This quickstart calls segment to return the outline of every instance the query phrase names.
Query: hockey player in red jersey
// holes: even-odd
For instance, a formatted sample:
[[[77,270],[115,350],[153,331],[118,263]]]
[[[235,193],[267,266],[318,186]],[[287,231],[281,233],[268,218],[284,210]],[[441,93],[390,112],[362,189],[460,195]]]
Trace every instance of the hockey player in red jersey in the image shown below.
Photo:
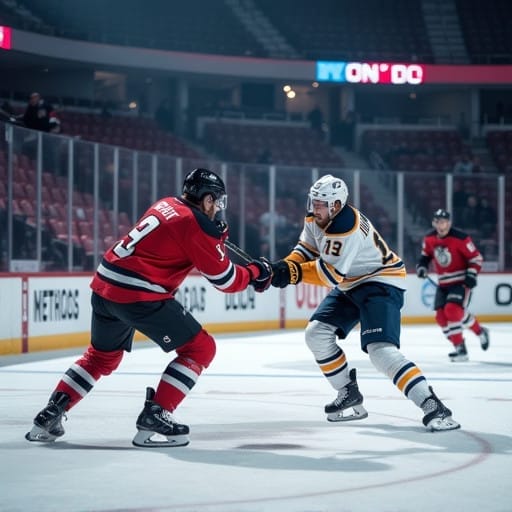
[[[33,429],[25,435],[28,441],[53,441],[64,434],[62,420],[65,414],[90,392],[100,377],[111,374],[119,365],[125,351],[131,351],[134,332],[138,330],[167,352],[176,351],[176,356],[166,367],[155,390],[147,387],[144,407],[136,422],[137,433],[133,440],[133,445],[142,447],[183,446],[189,443],[189,427],[176,421],[173,412],[192,389],[203,370],[209,366],[215,355],[215,341],[183,306],[174,299],[174,293],[194,267],[218,289],[227,293],[241,291],[251,285],[260,293],[269,287],[272,275],[270,265],[263,259],[253,261],[244,267],[230,261],[224,242],[228,235],[226,225],[215,220],[216,213],[225,208],[227,198],[224,183],[218,175],[206,169],[199,168],[192,171],[185,179],[181,197],[165,197],[151,206],[127,235],[113,245],[105,254],[92,280],[92,299],[91,344],[82,356],[66,371],[53,392],[47,406],[35,416]],[[153,439],[154,434],[158,434],[161,441]]]
[[[446,210],[438,209],[433,216],[433,229],[423,239],[421,256],[416,267],[418,278],[427,278],[430,262],[439,277],[434,303],[434,308],[436,312],[436,320],[445,335],[455,348],[449,355],[452,362],[468,361],[468,356],[463,333],[464,326],[470,329],[479,337],[482,350],[487,350],[489,346],[489,331],[479,323],[476,317],[467,311],[471,295],[471,290],[477,285],[477,277],[483,262],[483,258],[470,237],[464,232],[452,227],[451,216]]]

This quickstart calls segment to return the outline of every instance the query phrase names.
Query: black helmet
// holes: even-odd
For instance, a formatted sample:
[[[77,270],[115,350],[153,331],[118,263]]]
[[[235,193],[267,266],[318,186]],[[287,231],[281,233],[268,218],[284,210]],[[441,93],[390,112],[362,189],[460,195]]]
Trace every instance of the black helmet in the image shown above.
[[[449,212],[443,209],[437,209],[434,213],[433,215],[433,219],[443,219],[450,220],[451,216]]]
[[[211,194],[219,207],[222,209],[226,209],[227,197],[224,183],[218,175],[208,169],[202,168],[197,168],[190,172],[185,178],[183,186],[183,193],[187,194],[189,199],[195,202],[200,202],[206,194]]]

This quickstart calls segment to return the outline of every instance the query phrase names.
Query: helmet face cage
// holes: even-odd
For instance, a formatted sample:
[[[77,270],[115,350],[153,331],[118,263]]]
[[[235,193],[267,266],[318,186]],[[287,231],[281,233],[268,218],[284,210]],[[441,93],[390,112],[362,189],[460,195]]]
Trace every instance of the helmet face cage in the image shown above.
[[[210,194],[213,198],[217,207],[222,210],[226,209],[227,205],[227,196],[224,183],[218,175],[207,169],[198,168],[194,170],[186,176],[183,186],[183,193],[187,193],[193,201],[200,202],[206,194]]]
[[[314,183],[310,189],[308,196],[307,208],[308,212],[313,211],[313,201],[322,201],[326,203],[330,214],[333,209],[336,201],[340,201],[342,209],[345,206],[348,198],[348,190],[344,181],[331,175],[325,175]]]

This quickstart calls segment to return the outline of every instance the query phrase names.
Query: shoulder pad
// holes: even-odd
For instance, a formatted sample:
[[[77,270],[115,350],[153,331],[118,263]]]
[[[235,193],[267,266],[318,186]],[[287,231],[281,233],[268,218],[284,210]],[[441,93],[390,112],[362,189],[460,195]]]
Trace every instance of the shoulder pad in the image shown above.
[[[326,234],[345,234],[350,232],[355,228],[357,223],[357,219],[356,210],[347,204],[334,218],[328,226],[326,230]]]
[[[212,237],[221,240],[221,234],[218,228],[214,222],[209,219],[207,215],[202,212],[197,208],[191,205],[190,209],[203,232]]]
[[[459,229],[455,228],[451,228],[448,234],[448,236],[451,236],[455,238],[463,240],[467,238],[468,236],[469,235],[465,232]]]

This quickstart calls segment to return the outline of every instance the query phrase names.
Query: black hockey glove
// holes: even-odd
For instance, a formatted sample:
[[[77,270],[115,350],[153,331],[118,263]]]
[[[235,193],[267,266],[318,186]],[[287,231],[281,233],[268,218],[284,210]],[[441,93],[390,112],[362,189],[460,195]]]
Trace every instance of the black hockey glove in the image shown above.
[[[471,289],[477,286],[477,278],[475,274],[474,273],[466,272],[466,275],[464,281],[464,285],[469,288]]]
[[[290,284],[294,285],[298,283],[302,280],[302,270],[300,264],[292,260],[280,260],[271,264],[273,274],[272,281],[272,286],[280,288],[284,288]]]
[[[215,223],[221,235],[227,232],[228,230],[228,225],[224,220],[220,219],[215,219]]]
[[[421,279],[423,279],[427,278],[428,273],[428,269],[426,267],[422,266],[417,266],[416,269],[417,277]]]
[[[249,271],[251,275],[251,279],[250,284],[254,287],[255,291],[260,293],[264,291],[269,288],[272,280],[272,268],[269,261],[263,257],[257,260],[254,260],[246,267]]]

